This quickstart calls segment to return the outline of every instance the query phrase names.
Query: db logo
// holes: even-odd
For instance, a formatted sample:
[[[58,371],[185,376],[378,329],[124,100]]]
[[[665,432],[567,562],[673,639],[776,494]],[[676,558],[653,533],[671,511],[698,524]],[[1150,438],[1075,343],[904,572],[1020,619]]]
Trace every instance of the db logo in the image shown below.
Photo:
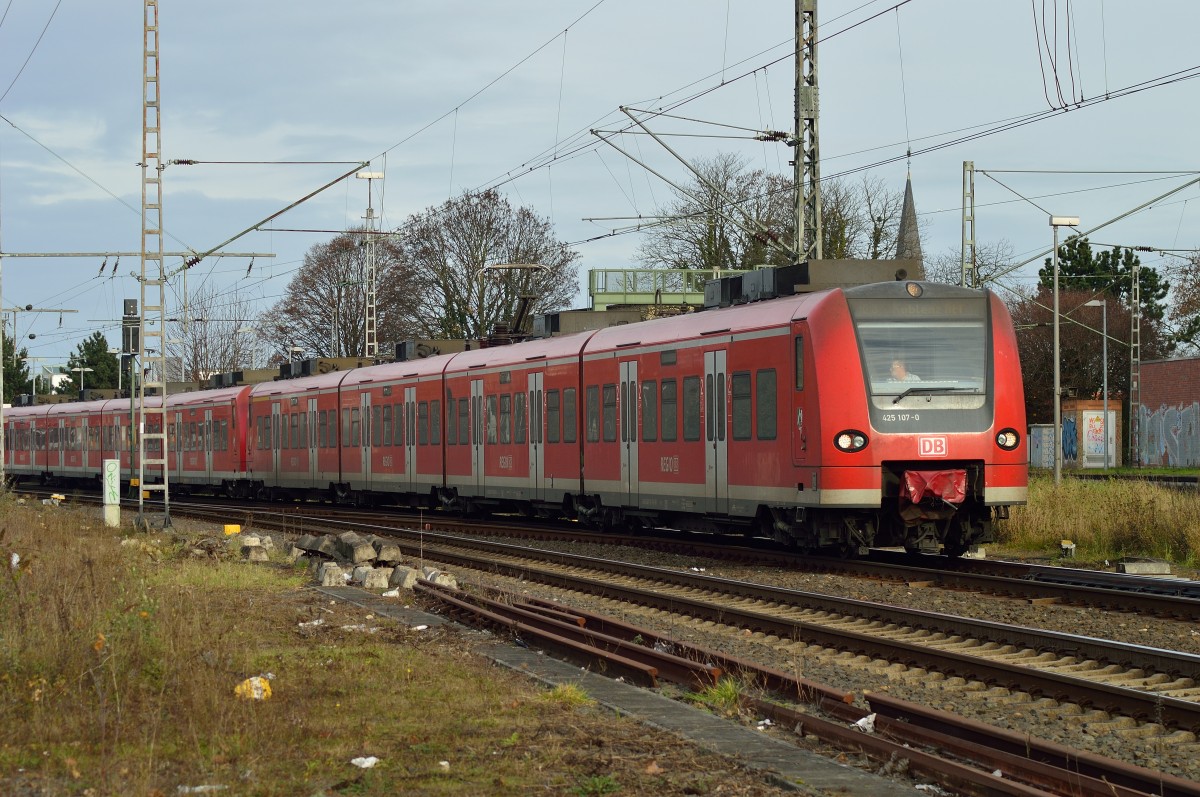
[[[947,438],[943,436],[920,436],[918,439],[918,457],[928,458],[945,457],[948,455],[948,449]]]

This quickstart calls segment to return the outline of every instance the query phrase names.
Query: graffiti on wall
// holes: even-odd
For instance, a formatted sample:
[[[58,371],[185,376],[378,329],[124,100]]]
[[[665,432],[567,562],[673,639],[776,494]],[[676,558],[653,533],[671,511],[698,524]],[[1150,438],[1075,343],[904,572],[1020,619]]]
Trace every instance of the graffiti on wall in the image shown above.
[[[1170,407],[1164,405],[1153,411],[1144,405],[1139,408],[1138,448],[1141,465],[1182,466],[1200,466],[1200,403],[1193,402]]]
[[[1077,429],[1077,423],[1075,418],[1072,417],[1062,418],[1062,426],[1061,430],[1062,438],[1062,454],[1064,462],[1071,463],[1075,462],[1078,458]]]

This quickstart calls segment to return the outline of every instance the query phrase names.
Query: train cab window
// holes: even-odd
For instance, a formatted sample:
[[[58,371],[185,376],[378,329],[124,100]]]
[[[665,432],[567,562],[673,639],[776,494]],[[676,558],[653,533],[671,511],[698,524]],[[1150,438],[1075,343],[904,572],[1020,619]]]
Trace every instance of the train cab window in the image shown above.
[[[497,444],[497,396],[493,395],[486,396],[486,423],[485,432],[487,444]]]
[[[795,390],[799,391],[804,389],[804,357],[803,336],[796,336],[794,343]]]
[[[377,447],[383,445],[383,431],[382,412],[384,408],[380,405],[376,405],[371,408],[372,421],[371,419],[371,437],[372,445]]]
[[[510,443],[511,439],[512,399],[511,394],[506,393],[499,396],[499,442],[505,444]]]
[[[777,381],[775,369],[764,369],[756,372],[756,416],[757,436],[758,440],[774,440],[777,436]]]
[[[458,425],[456,415],[456,404],[451,391],[447,390],[446,398],[447,416],[447,445],[456,445]]]
[[[429,403],[424,401],[419,403],[418,408],[418,432],[417,441],[419,445],[428,445],[429,441]]]
[[[600,426],[599,387],[594,385],[586,387],[585,400],[585,412],[587,424],[586,437],[586,442],[598,442],[600,438]]]
[[[661,438],[663,442],[673,442],[677,440],[678,430],[677,383],[673,378],[662,382],[661,399]]]
[[[546,432],[546,442],[551,443],[557,443],[560,439],[560,425],[561,421],[560,410],[560,394],[558,390],[551,390],[545,392]]]
[[[392,405],[388,404],[383,406],[381,411],[382,443],[383,446],[392,446]]]
[[[752,438],[752,405],[751,374],[747,372],[735,372],[731,377],[732,425],[732,439],[737,440],[748,440]]]
[[[441,445],[441,404],[440,400],[434,400],[430,402],[430,426],[431,428],[430,441],[432,445]]]
[[[641,382],[642,426],[642,441],[647,442],[655,442],[658,438],[658,386],[655,380]]]
[[[700,406],[700,380],[698,376],[690,376],[683,379],[683,440],[688,441],[695,441],[701,439]]]
[[[568,388],[563,390],[563,441],[567,443],[574,443],[577,439],[577,409],[576,388]]]
[[[470,415],[469,410],[469,399],[465,397],[458,399],[458,442],[461,446],[469,444],[469,419]]]
[[[541,442],[540,437],[541,428],[540,415],[540,403],[535,399],[531,400],[529,408],[533,416],[532,424],[528,424],[528,419],[525,392],[516,392],[514,396],[514,417],[515,421],[514,442],[523,445],[526,441],[526,430],[527,424],[532,427],[530,431],[530,442],[537,443]],[[535,391],[530,391],[532,396]],[[537,395],[540,397],[540,390]]]

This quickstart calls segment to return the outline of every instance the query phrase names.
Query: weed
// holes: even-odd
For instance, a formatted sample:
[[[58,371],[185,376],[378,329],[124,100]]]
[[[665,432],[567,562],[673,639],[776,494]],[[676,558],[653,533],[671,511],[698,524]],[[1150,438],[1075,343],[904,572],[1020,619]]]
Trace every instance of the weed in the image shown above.
[[[614,794],[620,790],[619,784],[610,774],[600,776],[593,776],[581,782],[572,792],[579,797],[592,797],[603,795]]]
[[[576,684],[568,683],[558,685],[549,691],[543,694],[543,698],[566,708],[573,708],[589,707],[595,704],[595,700],[589,696],[583,688]]]
[[[719,679],[716,683],[705,688],[695,695],[695,700],[705,704],[720,712],[729,713],[735,713],[739,705],[743,686],[735,679],[726,677]]]

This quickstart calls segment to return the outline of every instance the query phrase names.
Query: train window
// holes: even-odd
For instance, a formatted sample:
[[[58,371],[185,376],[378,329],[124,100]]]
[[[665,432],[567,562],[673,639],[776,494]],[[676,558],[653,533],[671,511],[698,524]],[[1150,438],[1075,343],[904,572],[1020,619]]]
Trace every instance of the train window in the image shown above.
[[[677,358],[677,353],[674,349],[660,352],[660,365],[672,365],[676,364]]]
[[[361,411],[359,407],[352,407],[350,410],[350,447],[359,447],[363,440],[362,433],[362,428]]]
[[[594,385],[586,387],[585,400],[585,412],[587,423],[586,442],[598,442],[600,438],[599,429],[600,410],[599,405],[599,387]]]
[[[460,445],[467,445],[469,442],[469,399],[465,397],[458,399],[458,441]]]
[[[447,415],[447,446],[457,444],[457,430],[458,426],[456,416],[456,404],[451,391],[447,389],[446,399]]]
[[[388,404],[382,407],[381,417],[382,435],[382,446],[392,446],[392,405]]]
[[[726,406],[727,399],[726,390],[726,373],[719,373],[717,376],[717,413],[716,417],[717,431],[717,441],[724,441],[726,438],[727,415]]]
[[[291,413],[290,429],[291,447],[297,449],[304,447],[301,439],[300,428],[300,422],[302,417],[302,413]]]
[[[641,387],[642,419],[642,441],[647,442],[656,442],[658,435],[658,407],[657,382],[652,380],[642,382]]]
[[[487,444],[493,444],[497,443],[497,397],[493,395],[486,396],[486,426],[485,431]]]
[[[350,408],[346,407],[341,409],[341,426],[340,443],[344,446],[349,445],[350,435]]]
[[[441,445],[441,404],[440,400],[434,400],[430,402],[431,424],[431,445]]]
[[[683,384],[683,440],[688,441],[701,440],[700,405],[700,380],[698,376],[684,377]]]
[[[514,396],[514,410],[515,428],[514,443],[523,445],[526,441],[526,429],[528,419],[525,392],[516,392]],[[535,415],[531,433],[531,442],[537,443],[541,427],[539,420]],[[530,410],[538,406],[536,402],[531,402]]]
[[[715,392],[713,388],[713,374],[706,374],[705,385],[705,410],[707,441],[713,441],[715,436],[715,423],[714,402]],[[685,398],[687,384],[685,380]]]
[[[803,336],[797,336],[794,343],[795,389],[799,391],[804,389],[804,359]]]
[[[383,445],[383,431],[382,412],[384,408],[378,405],[371,407],[372,413],[372,421],[371,425],[372,445],[377,446]]]
[[[394,414],[394,432],[393,439],[394,445],[399,446],[404,445],[405,418],[404,411],[405,404],[401,402],[395,404],[393,408]]]
[[[757,436],[759,440],[774,440],[777,436],[777,386],[776,371],[772,369],[763,369],[756,372],[756,410]]]
[[[418,404],[417,414],[418,418],[417,441],[419,445],[429,445],[429,405],[427,401],[423,401]]]
[[[602,396],[603,406],[603,438],[605,442],[615,442],[617,435],[616,413],[617,407],[617,396],[616,385],[611,383],[603,386]]]
[[[219,424],[219,443],[221,451],[227,451],[229,448],[229,424],[228,419],[220,419]]]
[[[512,396],[506,393],[499,396],[499,415],[500,419],[499,432],[499,443],[511,443],[511,426],[512,406],[511,408]]]
[[[560,439],[560,425],[561,421],[560,410],[560,395],[558,390],[550,390],[545,392],[546,432],[546,442],[551,443],[557,443]]]
[[[662,432],[661,439],[665,442],[673,442],[677,440],[678,419],[677,404],[677,382],[673,379],[662,381],[661,424]]]
[[[731,377],[732,425],[732,440],[749,440],[752,436],[752,419],[751,374],[747,372],[735,372]]]
[[[418,444],[417,427],[417,407],[415,401],[406,402],[407,426],[407,432],[409,444],[414,445]],[[425,440],[420,441],[423,445]]]
[[[563,441],[569,443],[574,443],[577,439],[576,431],[577,427],[577,411],[576,388],[568,388],[563,391]]]
[[[288,413],[281,413],[280,418],[280,422],[281,426],[279,448],[285,450],[290,449],[293,436],[289,432],[289,425],[295,417]]]

